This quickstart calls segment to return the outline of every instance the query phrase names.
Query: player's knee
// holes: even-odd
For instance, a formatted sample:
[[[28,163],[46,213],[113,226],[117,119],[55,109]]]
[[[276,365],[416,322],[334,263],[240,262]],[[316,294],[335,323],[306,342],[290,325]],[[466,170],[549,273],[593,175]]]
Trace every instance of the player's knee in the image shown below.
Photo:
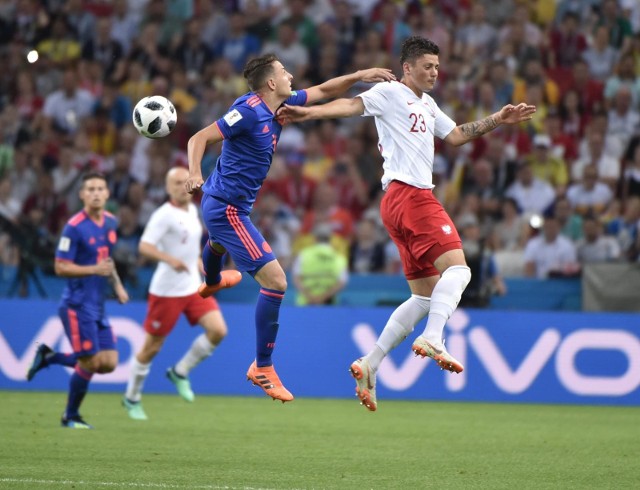
[[[102,362],[101,362],[97,372],[101,374],[112,373],[115,369],[117,364],[118,363],[111,360],[106,360]]]
[[[454,265],[449,267],[443,272],[442,277],[446,275],[448,279],[457,282],[460,286],[461,293],[466,287],[469,283],[471,279],[471,272],[470,268],[465,265]]]

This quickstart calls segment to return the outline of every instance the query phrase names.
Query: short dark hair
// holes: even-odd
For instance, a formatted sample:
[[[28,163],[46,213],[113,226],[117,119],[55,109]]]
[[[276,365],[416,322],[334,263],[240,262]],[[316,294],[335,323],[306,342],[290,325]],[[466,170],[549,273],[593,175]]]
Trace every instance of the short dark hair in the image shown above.
[[[82,180],[82,185],[84,188],[84,184],[89,180],[94,179],[100,179],[107,183],[107,179],[105,175],[99,172],[95,171],[90,171],[85,173],[82,177],[81,182]]]
[[[275,54],[265,54],[265,55],[251,59],[245,66],[243,73],[243,75],[246,80],[250,90],[254,91],[262,87],[266,81],[266,80],[273,72],[273,63],[279,60]]]
[[[430,40],[419,36],[411,36],[404,41],[401,48],[401,52],[400,61],[402,65],[406,62],[413,63],[418,58],[426,54],[437,55],[439,54],[439,46]]]

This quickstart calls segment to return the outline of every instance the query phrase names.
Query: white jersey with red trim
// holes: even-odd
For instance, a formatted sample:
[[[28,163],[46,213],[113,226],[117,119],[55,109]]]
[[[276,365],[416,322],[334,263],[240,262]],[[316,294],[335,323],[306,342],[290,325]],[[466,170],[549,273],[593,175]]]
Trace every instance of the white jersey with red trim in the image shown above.
[[[201,242],[203,234],[203,226],[200,219],[197,208],[193,203],[189,203],[187,211],[168,202],[157,209],[152,215],[144,230],[141,240],[155,246],[163,252],[184,262],[189,267],[188,271],[177,272],[167,263],[163,261],[159,262],[150,283],[149,292],[157,296],[172,297],[186,296],[195,293],[203,280],[199,270],[199,260],[201,252]]]
[[[365,108],[363,116],[374,116],[379,138],[379,149],[384,159],[382,185],[385,191],[392,180],[398,180],[419,188],[433,189],[432,177],[434,156],[434,136],[443,139],[456,127],[456,123],[441,111],[433,99],[425,92],[420,99],[412,90],[401,82],[393,81],[380,83],[358,96],[362,98]]]

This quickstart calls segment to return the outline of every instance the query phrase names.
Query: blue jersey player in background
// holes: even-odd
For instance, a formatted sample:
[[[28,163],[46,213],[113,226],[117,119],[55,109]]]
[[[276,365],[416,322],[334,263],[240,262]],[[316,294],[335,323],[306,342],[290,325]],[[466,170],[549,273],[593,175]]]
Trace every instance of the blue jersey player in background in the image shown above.
[[[249,368],[247,378],[260,387],[270,396],[283,402],[294,400],[293,395],[283,386],[274,369],[271,356],[274,349],[279,325],[279,310],[287,286],[286,275],[276,259],[269,245],[250,220],[249,215],[258,192],[269,170],[282,128],[277,118],[277,111],[285,102],[289,105],[302,105],[339,96],[354,84],[361,81],[370,83],[394,80],[394,76],[389,69],[374,68],[335,78],[306,90],[292,91],[292,76],[274,55],[268,54],[248,61],[243,74],[251,91],[237,99],[224,116],[191,137],[188,143],[189,177],[185,187],[190,194],[201,187],[203,194],[202,205],[203,217],[209,233],[209,240],[202,253],[206,276],[199,292],[204,298],[221,289],[236,285],[241,279],[241,271],[249,272],[261,286],[255,313],[256,333],[256,358]],[[221,154],[214,170],[205,183],[202,176],[201,161],[206,145],[223,141]],[[226,252],[230,254],[239,270],[221,270],[223,256]]]
[[[110,373],[117,367],[118,359],[114,335],[107,319],[104,307],[107,283],[111,283],[119,303],[127,303],[129,297],[118,276],[111,254],[117,240],[116,231],[117,225],[115,217],[104,210],[109,194],[105,177],[97,173],[89,173],[83,177],[80,198],[84,205],[83,210],[69,219],[64,228],[56,251],[55,270],[57,275],[68,278],[59,307],[59,315],[73,350],[72,354],[57,353],[43,343],[38,347],[34,361],[26,376],[30,381],[40,369],[54,364],[75,367],[70,382],[67,406],[61,421],[63,427],[88,429],[93,428],[80,417],[79,409],[94,373]]]

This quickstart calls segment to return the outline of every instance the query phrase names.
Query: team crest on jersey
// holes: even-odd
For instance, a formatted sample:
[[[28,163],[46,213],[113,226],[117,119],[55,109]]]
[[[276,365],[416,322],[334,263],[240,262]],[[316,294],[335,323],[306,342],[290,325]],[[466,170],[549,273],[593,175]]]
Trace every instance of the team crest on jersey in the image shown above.
[[[450,225],[446,224],[441,227],[443,232],[447,235],[449,235],[452,233],[452,229]]]
[[[108,239],[111,244],[115,244],[117,240],[117,236],[115,230],[110,230],[108,233]]]
[[[240,112],[236,109],[233,110],[226,114],[223,118],[229,126],[232,126],[243,118]]]
[[[297,95],[297,91],[291,91],[291,96],[295,96]]]

